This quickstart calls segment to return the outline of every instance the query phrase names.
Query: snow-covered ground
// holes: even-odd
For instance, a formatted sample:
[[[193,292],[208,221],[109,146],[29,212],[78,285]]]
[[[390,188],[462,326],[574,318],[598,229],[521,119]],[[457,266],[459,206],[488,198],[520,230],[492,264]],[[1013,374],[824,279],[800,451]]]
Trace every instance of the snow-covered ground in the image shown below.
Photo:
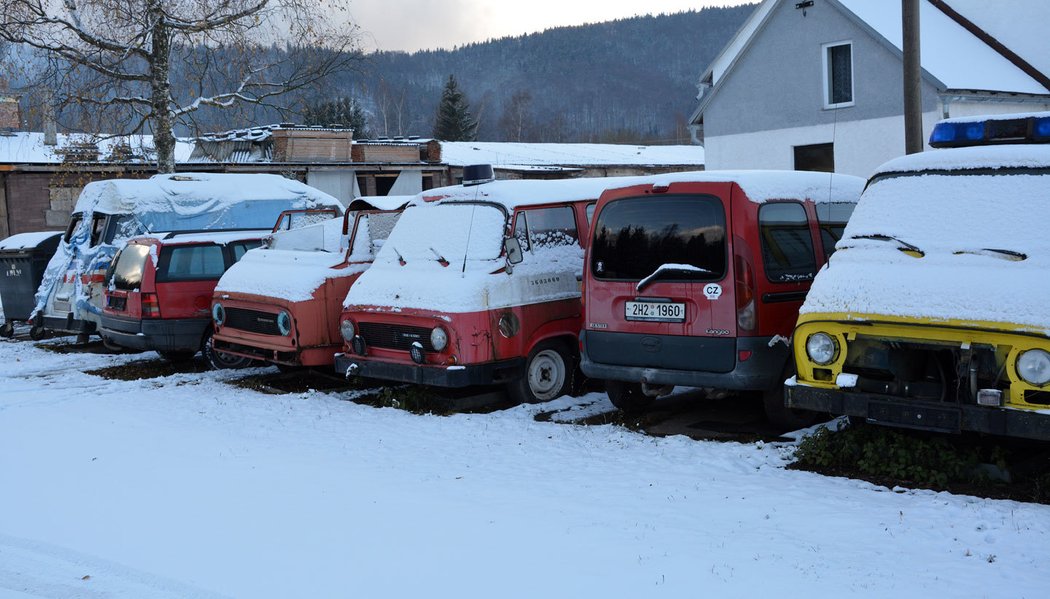
[[[481,415],[425,416],[358,405],[339,394],[266,395],[223,383],[244,373],[183,374],[133,382],[108,381],[81,371],[141,359],[137,356],[65,355],[42,350],[27,342],[0,342],[0,598],[55,597],[785,597],[1045,597],[1050,584],[1050,507],[929,492],[893,492],[867,483],[785,470],[793,449],[788,445],[698,442],[683,438],[651,438],[612,426],[587,427],[534,421],[537,411],[605,401],[597,395]]]

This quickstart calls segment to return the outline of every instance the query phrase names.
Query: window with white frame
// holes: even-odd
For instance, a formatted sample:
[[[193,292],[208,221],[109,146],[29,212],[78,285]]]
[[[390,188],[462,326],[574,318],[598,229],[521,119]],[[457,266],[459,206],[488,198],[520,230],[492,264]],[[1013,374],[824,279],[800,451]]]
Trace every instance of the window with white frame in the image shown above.
[[[822,46],[823,62],[824,108],[837,108],[850,106],[854,105],[852,42],[847,41],[826,44]]]

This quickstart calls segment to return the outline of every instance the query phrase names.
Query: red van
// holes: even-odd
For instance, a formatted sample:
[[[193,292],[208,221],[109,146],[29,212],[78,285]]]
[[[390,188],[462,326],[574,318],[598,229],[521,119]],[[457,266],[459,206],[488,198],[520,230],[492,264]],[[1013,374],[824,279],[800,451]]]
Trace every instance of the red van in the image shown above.
[[[413,198],[402,196],[371,199],[368,205],[385,204],[396,208],[391,210],[357,210],[353,204],[343,217],[284,233],[276,233],[268,240],[266,249],[252,253],[228,271],[216,286],[212,306],[215,332],[214,347],[224,354],[267,361],[282,366],[330,366],[343,343],[339,327],[342,304],[351,285],[368,267],[401,214],[401,207]]]
[[[186,359],[201,351],[214,366],[227,368],[245,366],[249,361],[239,357],[221,355],[213,351],[210,309],[213,290],[222,274],[251,249],[259,246],[262,239],[270,230],[191,233],[171,233],[133,238],[116,254],[105,277],[108,282],[99,332],[107,344],[141,350],[155,350],[167,359]]]
[[[783,407],[782,384],[792,363],[788,343],[800,306],[819,268],[828,260],[864,185],[862,178],[809,172],[712,172],[655,176],[644,183],[606,191],[598,201],[584,275],[585,325],[581,334],[582,370],[590,378],[604,379],[610,401],[622,410],[641,410],[677,385],[724,390],[765,392],[767,415],[775,422],[790,427],[798,419]]]
[[[500,181],[471,184],[490,177],[469,175],[467,185],[424,191],[421,203],[406,210],[371,267],[352,286],[345,300],[341,328],[346,350],[334,359],[337,373],[446,387],[504,383],[515,400],[531,402],[553,399],[569,390],[578,362],[578,336],[582,314],[579,285],[588,230],[589,209],[611,179],[578,179],[559,181]]]

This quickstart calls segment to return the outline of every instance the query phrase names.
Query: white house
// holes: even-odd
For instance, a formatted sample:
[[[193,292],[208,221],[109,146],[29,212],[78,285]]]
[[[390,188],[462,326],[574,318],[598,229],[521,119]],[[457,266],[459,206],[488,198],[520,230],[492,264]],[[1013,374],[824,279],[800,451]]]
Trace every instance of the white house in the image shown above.
[[[699,104],[691,119],[694,141],[705,146],[706,169],[757,168],[828,170],[867,177],[877,165],[904,153],[901,0],[765,0],[700,78]],[[1045,0],[920,0],[923,126],[927,137],[936,121],[948,117],[1050,110],[1050,45],[1044,29],[1050,21],[1050,3]]]

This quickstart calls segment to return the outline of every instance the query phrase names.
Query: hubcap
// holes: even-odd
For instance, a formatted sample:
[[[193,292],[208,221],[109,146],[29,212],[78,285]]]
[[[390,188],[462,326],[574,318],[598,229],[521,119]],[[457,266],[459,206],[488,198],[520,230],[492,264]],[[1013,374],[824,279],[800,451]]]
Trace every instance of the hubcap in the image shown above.
[[[553,350],[543,350],[535,356],[529,366],[528,375],[528,382],[531,392],[537,399],[544,400],[554,399],[563,386],[565,379],[565,365],[559,353]]]

